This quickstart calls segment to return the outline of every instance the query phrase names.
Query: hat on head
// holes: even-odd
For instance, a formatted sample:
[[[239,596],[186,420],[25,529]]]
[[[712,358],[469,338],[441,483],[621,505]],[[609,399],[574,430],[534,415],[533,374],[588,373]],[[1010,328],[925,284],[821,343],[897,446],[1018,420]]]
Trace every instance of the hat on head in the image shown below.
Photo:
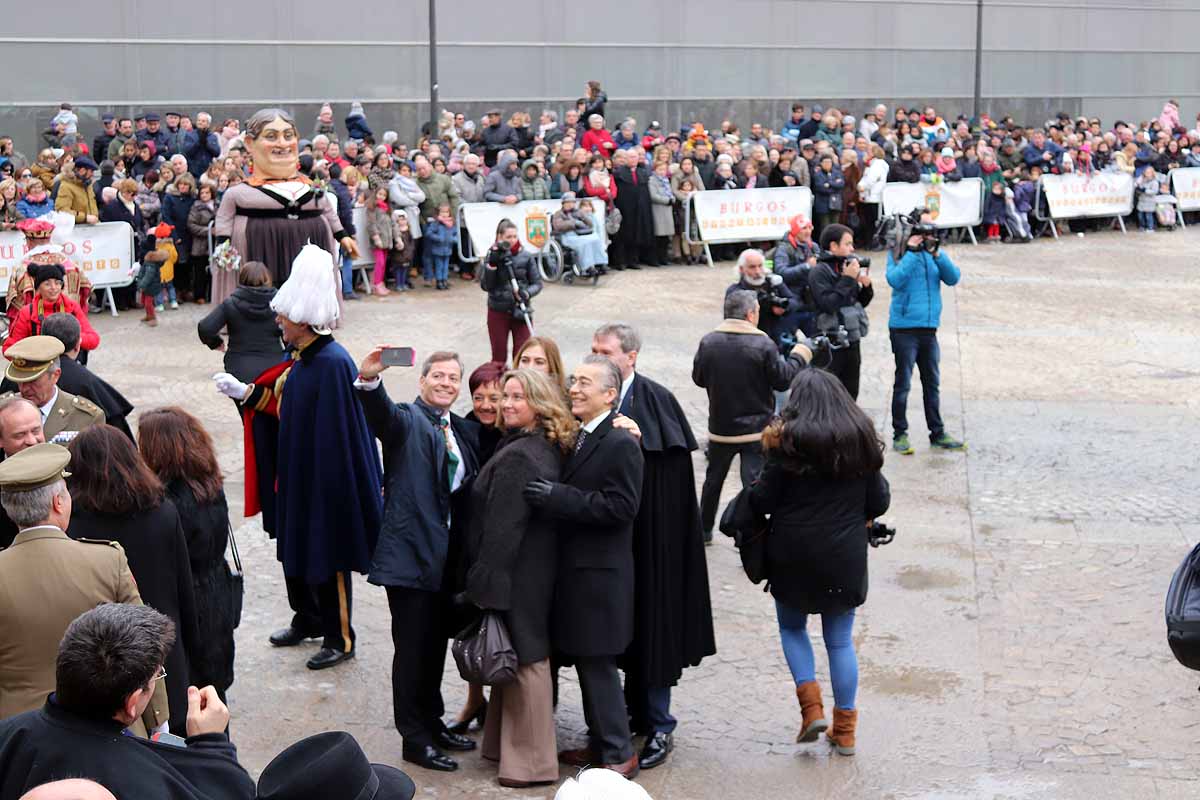
[[[27,240],[31,242],[42,242],[49,241],[55,227],[53,223],[47,220],[34,218],[35,219],[26,219],[17,223],[17,230],[24,234]]]
[[[576,201],[577,197],[576,193],[572,191],[567,191],[562,194],[560,200],[563,202],[571,201],[572,202]]]
[[[800,141],[799,145],[801,149],[810,148],[814,147],[814,142],[810,139],[804,139]]]
[[[463,124],[463,132],[473,132],[476,127],[474,120],[465,120]]]
[[[149,122],[154,121],[160,121],[160,115],[156,112],[148,112],[145,116],[145,121]]]
[[[45,264],[34,264],[30,266],[29,272],[33,279],[35,291],[41,283],[49,280],[57,280],[61,282],[65,282],[65,270],[61,264],[53,263]]]
[[[947,146],[940,151],[940,155],[943,157],[948,157],[952,158],[954,156],[954,152],[951,147]]]
[[[669,140],[673,139],[677,141],[681,141],[682,137],[680,133],[673,131],[665,136],[665,140]]]
[[[5,354],[10,362],[4,375],[15,383],[25,383],[35,380],[47,371],[55,359],[59,358],[66,351],[61,340],[51,336],[39,335],[24,338],[11,345]]]
[[[486,112],[485,116],[491,116],[493,115],[498,116],[502,116],[501,110],[497,108],[492,108]]]
[[[84,168],[92,170],[97,170],[97,165],[89,156],[80,156],[75,158],[74,165],[77,168]]]
[[[158,224],[152,231],[157,239],[169,239],[175,227],[164,222]]]
[[[852,115],[845,115],[842,121],[843,125],[850,124],[852,125],[856,122],[856,118]]]
[[[106,113],[101,116],[101,121],[105,123],[112,122],[116,120],[115,116],[111,113]]]
[[[331,254],[319,246],[309,243],[304,246],[294,260],[288,280],[279,289],[270,304],[271,309],[295,323],[308,325],[319,333],[327,332],[340,315],[337,300],[339,276],[335,281],[333,258]]]
[[[70,452],[60,445],[51,443],[41,443],[27,448],[5,459],[0,465],[0,489],[11,492],[20,492],[33,490],[54,484],[70,475],[64,468],[70,463]]]
[[[179,117],[184,116],[180,112],[172,110],[164,112],[164,116],[174,116]]]
[[[411,800],[416,792],[415,784],[404,772],[391,766],[370,763],[357,741],[347,732],[331,731],[310,736],[290,746],[274,758],[262,772],[257,785],[257,800],[323,800],[335,797],[354,798],[358,800]],[[0,465],[2,471],[10,459]]]
[[[657,121],[652,121],[649,126],[649,129],[661,129],[661,124]]]
[[[824,107],[818,104],[812,105],[811,113],[818,114],[824,114]]]

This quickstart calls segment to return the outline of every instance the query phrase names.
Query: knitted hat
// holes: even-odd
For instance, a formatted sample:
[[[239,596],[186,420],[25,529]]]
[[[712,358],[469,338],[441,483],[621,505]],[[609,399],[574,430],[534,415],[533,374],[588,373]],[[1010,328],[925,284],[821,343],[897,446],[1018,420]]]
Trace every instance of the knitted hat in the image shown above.
[[[62,283],[65,278],[65,271],[62,265],[54,263],[36,264],[30,266],[30,272],[33,278],[35,290],[42,283],[48,280],[57,280]]]
[[[335,275],[333,259],[329,252],[316,245],[309,243],[304,246],[293,262],[289,277],[270,302],[270,308],[295,323],[306,324],[319,333],[327,332],[340,315],[337,299],[339,288]]]

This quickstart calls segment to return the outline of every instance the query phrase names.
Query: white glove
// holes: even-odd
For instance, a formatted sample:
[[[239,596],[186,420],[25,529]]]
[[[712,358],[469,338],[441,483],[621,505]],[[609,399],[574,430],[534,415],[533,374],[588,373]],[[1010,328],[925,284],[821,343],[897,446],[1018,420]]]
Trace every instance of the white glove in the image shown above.
[[[223,372],[219,372],[212,376],[219,393],[236,400],[243,400],[248,394],[251,387],[246,384],[241,382],[229,373]]]

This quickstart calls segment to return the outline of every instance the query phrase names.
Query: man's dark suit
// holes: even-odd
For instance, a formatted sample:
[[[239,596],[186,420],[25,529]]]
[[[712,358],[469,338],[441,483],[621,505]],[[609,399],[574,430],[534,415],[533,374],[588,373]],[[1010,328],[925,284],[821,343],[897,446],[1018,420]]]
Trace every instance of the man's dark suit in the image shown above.
[[[616,659],[632,642],[634,623],[633,525],[639,507],[644,457],[637,441],[629,432],[613,429],[611,413],[589,434],[564,469],[562,482],[554,485],[545,509],[559,524],[558,572],[551,632],[553,647],[574,661],[580,680],[585,715],[594,751],[602,764],[623,764],[633,756],[625,704]]]

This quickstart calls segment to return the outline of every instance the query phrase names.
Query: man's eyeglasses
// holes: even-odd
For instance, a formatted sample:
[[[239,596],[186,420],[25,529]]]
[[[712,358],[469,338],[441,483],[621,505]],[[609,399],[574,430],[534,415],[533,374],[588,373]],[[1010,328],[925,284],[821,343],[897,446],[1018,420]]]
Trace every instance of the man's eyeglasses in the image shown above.
[[[164,679],[168,676],[164,666],[160,666],[158,674],[156,674],[151,683],[155,683],[156,682]]]

